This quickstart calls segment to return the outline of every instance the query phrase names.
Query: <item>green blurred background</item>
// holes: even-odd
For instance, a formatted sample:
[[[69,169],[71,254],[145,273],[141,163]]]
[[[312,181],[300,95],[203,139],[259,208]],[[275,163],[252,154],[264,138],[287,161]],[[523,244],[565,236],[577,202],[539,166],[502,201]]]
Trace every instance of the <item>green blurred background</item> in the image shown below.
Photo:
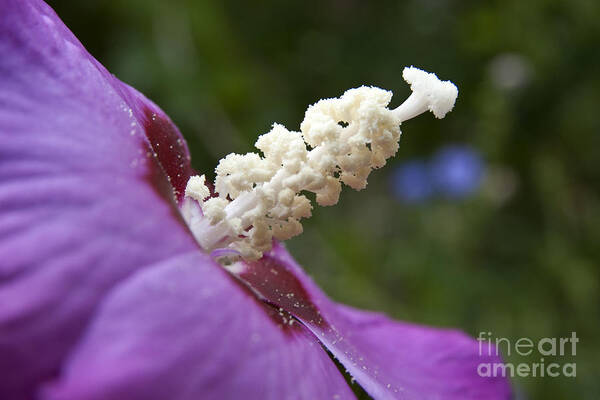
[[[545,357],[545,362],[577,362],[577,378],[514,378],[517,399],[599,399],[600,323],[600,154],[600,3],[596,0],[500,0],[491,2],[442,0],[380,1],[339,0],[315,2],[175,1],[50,1],[53,7],[93,55],[121,79],[147,94],[169,114],[189,141],[195,168],[210,175],[218,159],[229,152],[250,152],[255,139],[277,121],[296,131],[307,106],[321,98],[339,96],[344,90],[364,84],[380,86],[396,93],[391,106],[397,106],[410,92],[401,75],[403,66],[416,65],[455,82],[461,91],[455,110],[440,122],[429,114],[404,123],[400,151],[383,170],[373,172],[366,191],[355,192],[345,187],[339,206],[314,209],[314,217],[304,223],[306,233],[287,242],[290,250],[332,298],[358,307],[384,311],[395,318],[438,326],[458,327],[474,335],[490,331],[494,337],[520,338],[565,337],[575,331],[580,339],[575,357]],[[472,194],[458,198],[435,196],[410,203],[394,197],[390,181],[395,168],[411,158],[429,159],[441,146],[454,143],[471,145],[483,159],[487,170],[480,185]],[[513,354],[505,358],[512,363],[539,362],[539,352],[528,358]]]

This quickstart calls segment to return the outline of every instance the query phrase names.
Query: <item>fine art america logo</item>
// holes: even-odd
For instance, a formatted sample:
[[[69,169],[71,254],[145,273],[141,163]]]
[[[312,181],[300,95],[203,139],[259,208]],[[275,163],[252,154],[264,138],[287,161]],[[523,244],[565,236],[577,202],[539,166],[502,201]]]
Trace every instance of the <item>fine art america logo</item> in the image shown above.
[[[479,345],[479,356],[510,356],[514,354],[524,357],[539,354],[539,361],[531,363],[513,363],[491,362],[479,363],[477,370],[478,374],[483,377],[555,377],[562,376],[576,378],[576,362],[548,362],[543,357],[551,357],[556,360],[558,356],[574,357],[576,353],[576,345],[579,341],[574,331],[570,337],[552,338],[542,338],[538,340],[534,340],[525,337],[517,339],[514,343],[509,338],[492,338],[492,332],[480,332],[478,337]]]

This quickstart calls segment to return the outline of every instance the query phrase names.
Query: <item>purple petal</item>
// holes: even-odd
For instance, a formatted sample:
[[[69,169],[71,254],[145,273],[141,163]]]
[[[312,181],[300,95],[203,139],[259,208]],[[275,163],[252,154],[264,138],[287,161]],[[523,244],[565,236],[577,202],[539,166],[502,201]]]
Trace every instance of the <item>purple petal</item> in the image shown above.
[[[266,305],[210,260],[209,256],[195,252],[156,265],[141,272],[115,289],[102,305],[92,325],[65,368],[62,380],[46,389],[42,398],[55,400],[168,399],[176,400],[217,399],[340,399],[353,398],[351,391],[334,364],[311,333],[287,314]]]
[[[178,212],[169,179],[173,182],[177,174],[189,174],[188,152],[177,130],[157,107],[132,89],[121,83],[92,58],[47,5],[39,1],[3,0],[0,18],[0,222],[0,377],[0,398],[28,398],[37,383],[56,374],[61,362],[85,328],[97,304],[111,287],[144,266],[197,248]],[[163,143],[172,143],[173,149],[162,155]]]
[[[281,245],[276,245],[273,250],[261,260],[237,269],[238,276],[256,293],[270,303],[289,312],[301,321],[339,361],[368,393],[378,399],[422,399],[427,398],[460,399],[510,399],[510,387],[506,379],[482,377],[478,375],[477,368],[480,363],[501,362],[498,358],[479,354],[479,347],[476,341],[457,331],[437,329],[393,321],[382,315],[360,311],[338,305],[329,300],[305,274]]]

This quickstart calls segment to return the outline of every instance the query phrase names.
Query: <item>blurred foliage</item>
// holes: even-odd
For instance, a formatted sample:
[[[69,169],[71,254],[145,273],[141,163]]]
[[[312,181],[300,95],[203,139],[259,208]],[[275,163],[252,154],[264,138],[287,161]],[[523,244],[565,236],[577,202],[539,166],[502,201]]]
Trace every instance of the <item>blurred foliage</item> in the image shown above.
[[[266,132],[274,121],[297,130],[306,106],[321,98],[339,96],[345,89],[368,83],[395,91],[394,107],[410,92],[400,76],[403,66],[414,64],[455,82],[461,91],[455,111],[441,122],[428,115],[406,123],[399,153],[390,165],[415,157],[430,157],[442,144],[465,143],[479,150],[489,169],[480,192],[462,201],[439,199],[419,204],[401,204],[392,197],[388,182],[393,167],[374,172],[365,192],[343,191],[340,206],[314,209],[314,218],[305,222],[305,233],[287,244],[296,257],[334,299],[359,307],[384,311],[394,317],[425,324],[458,327],[474,335],[481,331],[513,339],[569,336],[575,330],[579,337],[576,378],[522,378],[513,380],[520,399],[600,398],[596,361],[600,360],[600,269],[600,75],[600,2],[593,0],[500,0],[484,2],[451,0],[282,2],[273,0],[254,2],[208,0],[163,2],[143,0],[117,1],[92,0],[79,2],[51,1],[53,7],[94,56],[120,78],[146,93],[172,117],[189,141],[195,169],[210,174],[218,159],[229,152],[249,152],[257,135]],[[507,361],[524,362],[523,357],[511,355]]]

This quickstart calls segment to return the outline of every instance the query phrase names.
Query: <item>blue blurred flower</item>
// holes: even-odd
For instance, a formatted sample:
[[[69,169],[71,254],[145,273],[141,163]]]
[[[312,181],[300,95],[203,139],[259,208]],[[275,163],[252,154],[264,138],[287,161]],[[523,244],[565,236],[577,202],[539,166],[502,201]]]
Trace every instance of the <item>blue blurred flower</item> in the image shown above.
[[[394,195],[399,199],[405,202],[412,203],[422,202],[428,199],[433,193],[433,186],[430,177],[428,164],[424,161],[420,160],[411,160],[405,162],[395,169],[391,177],[391,187]]]
[[[474,192],[481,184],[484,168],[484,164],[479,152],[468,146],[456,145],[442,147],[434,156],[431,162],[431,175],[432,183],[436,190],[442,194],[452,198],[462,198]]]
[[[407,203],[422,203],[436,194],[450,198],[457,199],[463,198],[475,192],[481,186],[484,169],[484,163],[479,153],[471,147],[463,145],[451,145],[443,147],[436,152],[430,161],[426,161],[417,159],[409,160],[399,165],[391,175],[391,189],[396,198]]]

